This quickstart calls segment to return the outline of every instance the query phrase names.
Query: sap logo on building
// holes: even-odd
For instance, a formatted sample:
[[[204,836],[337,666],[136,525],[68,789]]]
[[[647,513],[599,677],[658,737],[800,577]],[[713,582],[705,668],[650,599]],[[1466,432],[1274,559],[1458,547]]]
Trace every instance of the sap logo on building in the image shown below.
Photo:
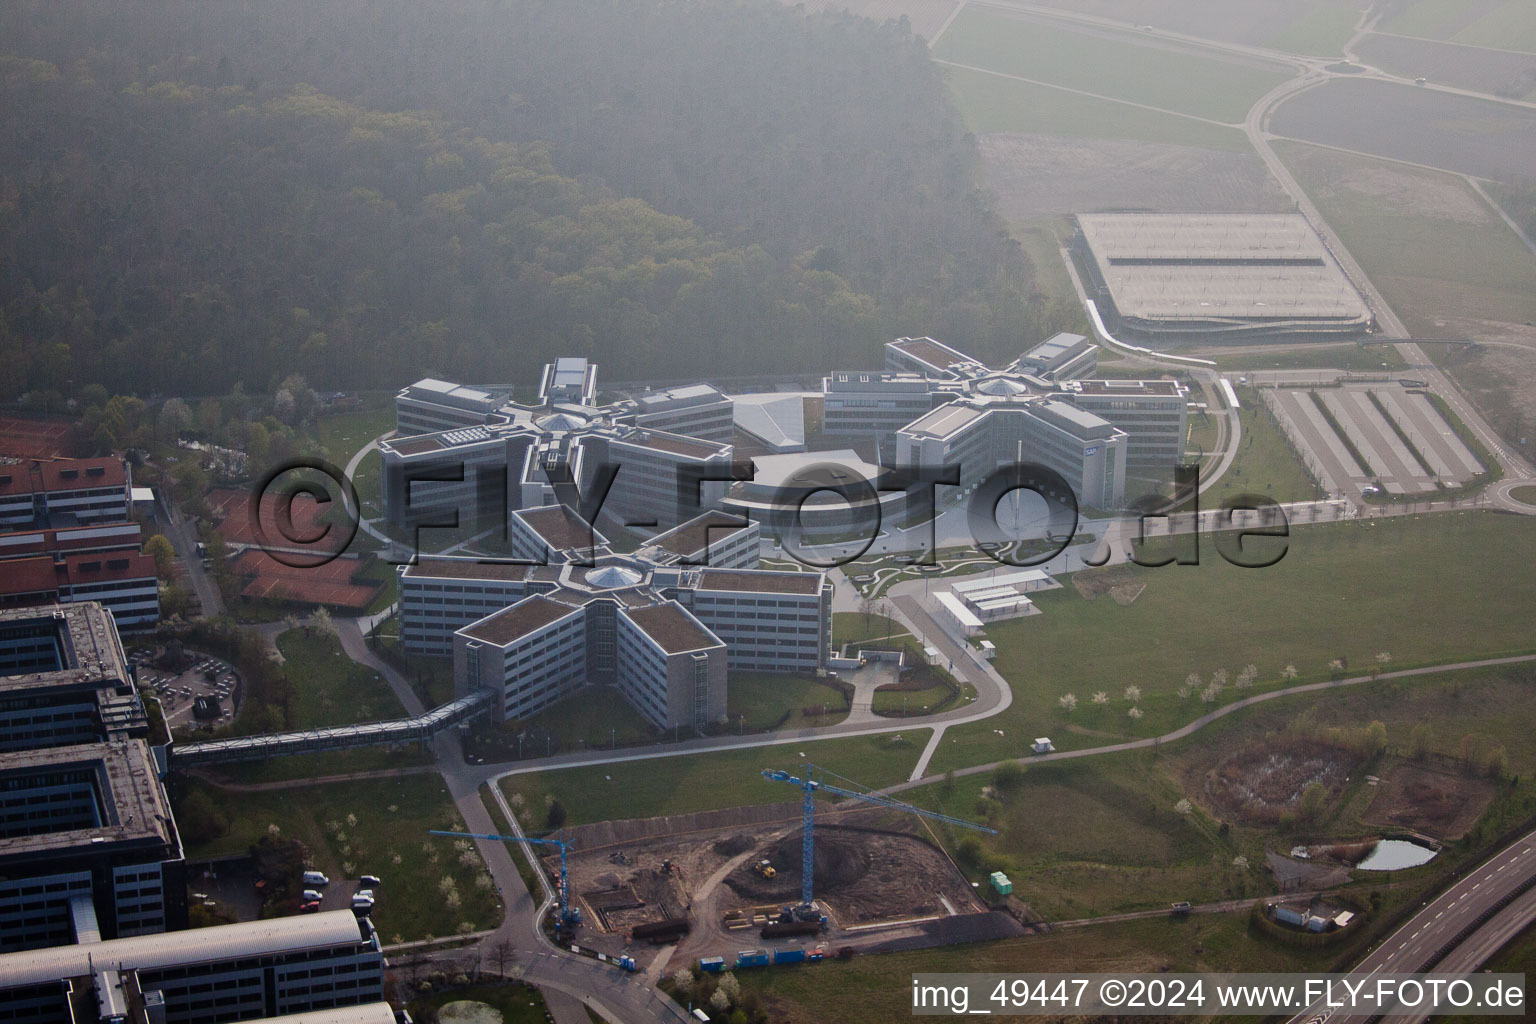
[[[1084,450],[1083,457],[1086,458],[1091,457],[1099,453],[1100,447],[1098,446],[1094,446]]]

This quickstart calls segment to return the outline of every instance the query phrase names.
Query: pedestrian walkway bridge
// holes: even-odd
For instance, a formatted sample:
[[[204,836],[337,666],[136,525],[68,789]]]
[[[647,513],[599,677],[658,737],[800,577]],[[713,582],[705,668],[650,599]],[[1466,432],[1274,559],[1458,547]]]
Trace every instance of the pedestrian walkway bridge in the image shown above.
[[[326,727],[285,733],[245,736],[204,742],[175,745],[170,752],[170,765],[176,768],[257,760],[351,748],[428,741],[443,731],[488,710],[494,694],[489,690],[477,692],[442,705],[414,718]]]

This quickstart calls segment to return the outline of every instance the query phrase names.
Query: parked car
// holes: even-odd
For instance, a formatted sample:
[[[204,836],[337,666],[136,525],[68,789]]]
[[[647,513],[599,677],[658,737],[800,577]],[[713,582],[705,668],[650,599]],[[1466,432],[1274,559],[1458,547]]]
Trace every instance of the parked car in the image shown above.
[[[383,884],[378,876],[372,875],[362,875],[359,880],[360,887],[368,889],[379,887]]]
[[[302,879],[304,885],[313,886],[323,886],[328,885],[329,881],[328,877],[322,872],[315,870],[305,870]]]
[[[299,908],[299,913],[314,913],[319,911],[321,905],[319,901],[311,901],[302,903]]]
[[[302,898],[306,901],[311,901],[318,902],[324,899],[323,893],[312,889],[305,889],[302,894]]]

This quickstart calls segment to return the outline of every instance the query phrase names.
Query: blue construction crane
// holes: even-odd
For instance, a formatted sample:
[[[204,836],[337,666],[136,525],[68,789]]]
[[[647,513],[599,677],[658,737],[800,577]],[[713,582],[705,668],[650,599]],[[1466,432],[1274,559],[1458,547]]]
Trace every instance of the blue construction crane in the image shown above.
[[[813,898],[814,848],[813,828],[814,822],[814,794],[819,791],[855,799],[891,809],[903,811],[958,826],[994,834],[996,830],[957,818],[923,809],[877,794],[845,789],[810,778],[812,771],[821,771],[825,774],[833,774],[812,764],[804,764],[806,776],[803,780],[782,770],[764,769],[760,773],[770,780],[789,783],[803,790],[802,878],[802,910],[807,911],[812,907]]]
[[[476,834],[464,832],[429,830],[431,835],[446,837],[477,839],[554,846],[560,849],[560,883],[559,887],[560,907],[559,921],[562,927],[574,927],[580,923],[581,917],[579,910],[572,910],[569,905],[569,886],[567,868],[567,854],[570,844],[562,840],[491,834]]]

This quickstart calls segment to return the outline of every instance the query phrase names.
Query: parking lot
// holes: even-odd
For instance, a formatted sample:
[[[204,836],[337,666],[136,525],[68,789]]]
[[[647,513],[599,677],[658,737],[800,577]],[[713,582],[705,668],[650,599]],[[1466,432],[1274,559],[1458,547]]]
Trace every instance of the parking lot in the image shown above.
[[[140,686],[149,690],[159,699],[168,728],[202,727],[211,729],[228,723],[237,711],[240,698],[240,678],[238,672],[226,662],[214,656],[188,651],[186,655],[186,666],[178,671],[160,667],[150,652],[139,652],[132,656]],[[199,711],[200,698],[203,706]]]
[[[1463,485],[1485,470],[1430,401],[1424,389],[1379,382],[1318,389],[1265,389],[1262,393],[1310,469],[1330,494],[1352,498],[1369,495],[1378,487],[1390,495],[1431,496],[1442,488]]]

